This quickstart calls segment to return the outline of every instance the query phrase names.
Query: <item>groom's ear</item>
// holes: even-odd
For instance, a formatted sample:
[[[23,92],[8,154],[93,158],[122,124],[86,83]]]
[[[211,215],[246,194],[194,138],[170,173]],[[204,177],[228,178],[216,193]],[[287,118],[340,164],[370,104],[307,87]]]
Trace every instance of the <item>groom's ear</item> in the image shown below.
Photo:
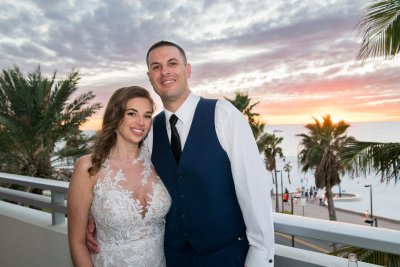
[[[192,64],[188,63],[186,65],[186,73],[188,80],[191,76],[191,65]]]

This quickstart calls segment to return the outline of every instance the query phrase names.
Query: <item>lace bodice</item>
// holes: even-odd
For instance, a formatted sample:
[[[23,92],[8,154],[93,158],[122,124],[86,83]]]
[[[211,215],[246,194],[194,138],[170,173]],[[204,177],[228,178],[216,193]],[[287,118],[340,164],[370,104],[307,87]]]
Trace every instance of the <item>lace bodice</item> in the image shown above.
[[[94,187],[94,192],[91,210],[96,223],[97,238],[100,248],[100,253],[92,256],[93,264],[97,266],[141,266],[146,267],[165,266],[163,247],[165,216],[171,206],[171,199],[165,187],[152,166],[149,155],[142,150],[138,158],[132,162],[123,161],[111,156],[107,159],[102,168],[101,174]]]

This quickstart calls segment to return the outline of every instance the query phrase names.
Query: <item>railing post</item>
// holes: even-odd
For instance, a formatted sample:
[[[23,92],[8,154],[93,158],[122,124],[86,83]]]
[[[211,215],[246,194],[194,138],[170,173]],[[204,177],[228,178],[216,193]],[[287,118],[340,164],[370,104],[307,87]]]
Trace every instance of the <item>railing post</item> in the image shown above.
[[[63,204],[64,202],[64,194],[62,193],[51,190],[51,194],[52,212],[52,225],[58,224],[65,223],[65,214],[57,211],[57,204]]]

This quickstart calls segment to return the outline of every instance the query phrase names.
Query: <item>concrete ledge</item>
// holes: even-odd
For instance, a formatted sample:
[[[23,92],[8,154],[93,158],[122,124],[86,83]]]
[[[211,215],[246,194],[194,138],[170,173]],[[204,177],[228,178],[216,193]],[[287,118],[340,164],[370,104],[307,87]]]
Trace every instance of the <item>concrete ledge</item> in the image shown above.
[[[0,201],[0,236],[1,266],[20,266],[41,267],[46,266],[71,267],[72,263],[70,258],[67,234],[67,224],[51,225],[52,218],[50,213],[40,211]]]
[[[276,244],[275,262],[275,266],[285,266],[308,267],[324,267],[328,266],[331,267],[339,267],[348,266],[348,260],[344,258],[324,254],[296,248]],[[358,267],[375,267],[381,265],[376,265],[362,262],[358,262]]]

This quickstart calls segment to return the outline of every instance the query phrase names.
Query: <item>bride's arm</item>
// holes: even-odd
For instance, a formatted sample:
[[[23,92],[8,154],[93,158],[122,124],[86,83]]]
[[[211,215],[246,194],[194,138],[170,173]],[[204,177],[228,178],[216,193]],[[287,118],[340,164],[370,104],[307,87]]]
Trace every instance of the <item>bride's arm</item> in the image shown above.
[[[79,159],[78,160],[71,178],[68,193],[67,203],[68,215],[68,237],[72,261],[75,267],[81,267],[92,266],[91,256],[86,245],[86,230],[90,208],[91,206],[93,191],[93,177],[91,177],[87,171],[91,163],[89,154]]]

